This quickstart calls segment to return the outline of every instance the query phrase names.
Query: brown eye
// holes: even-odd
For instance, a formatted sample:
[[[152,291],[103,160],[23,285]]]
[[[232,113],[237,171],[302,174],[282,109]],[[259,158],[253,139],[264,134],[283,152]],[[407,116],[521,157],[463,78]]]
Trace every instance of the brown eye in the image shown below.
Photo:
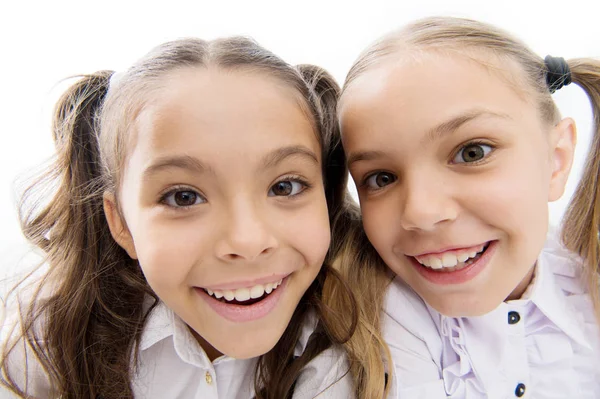
[[[190,206],[194,204],[195,204],[197,197],[198,197],[196,193],[189,191],[181,191],[176,193],[175,192],[174,200],[175,198],[175,203],[180,206]]]
[[[384,187],[396,181],[396,176],[390,173],[386,172],[381,172],[372,175],[368,177],[367,181],[365,183],[369,188],[376,189]]]
[[[287,181],[283,181],[275,184],[272,188],[274,195],[279,196],[286,196],[290,195],[293,189],[291,182]]]
[[[456,155],[453,162],[458,163],[470,163],[479,161],[484,158],[490,153],[492,149],[489,145],[480,144],[472,143],[474,144],[469,144],[463,147]]]
[[[307,185],[299,181],[285,180],[277,182],[273,185],[269,191],[268,196],[293,196],[299,194],[307,188]]]
[[[181,207],[188,207],[206,202],[206,201],[201,195],[194,191],[190,190],[177,190],[169,193],[163,198],[162,202],[172,207],[178,208]]]

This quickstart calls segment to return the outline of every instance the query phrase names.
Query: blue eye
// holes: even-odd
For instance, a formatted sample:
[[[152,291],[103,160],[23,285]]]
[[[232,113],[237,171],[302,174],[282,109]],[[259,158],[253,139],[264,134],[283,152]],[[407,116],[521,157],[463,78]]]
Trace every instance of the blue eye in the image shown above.
[[[478,143],[469,143],[461,148],[455,156],[453,160],[454,163],[469,163],[476,162],[481,160],[485,157],[492,151],[492,147],[489,145]]]
[[[192,190],[185,190],[181,189],[179,190],[175,190],[168,193],[161,199],[161,203],[162,202],[169,206],[176,208],[182,208],[189,207],[200,204],[206,202],[206,199],[198,193]]]
[[[388,172],[380,172],[374,174],[370,176],[366,179],[364,184],[369,188],[374,189],[378,189],[386,186],[396,181],[398,177]]]
[[[289,197],[297,195],[304,191],[308,185],[300,181],[294,180],[283,180],[276,183],[271,187],[269,191],[268,196],[285,196]]]

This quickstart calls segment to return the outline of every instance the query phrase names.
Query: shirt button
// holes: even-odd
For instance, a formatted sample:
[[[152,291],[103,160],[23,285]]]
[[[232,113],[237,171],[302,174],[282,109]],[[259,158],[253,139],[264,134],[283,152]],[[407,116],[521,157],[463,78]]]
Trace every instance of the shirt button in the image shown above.
[[[205,376],[206,382],[209,385],[213,384],[212,383],[212,375],[207,371]]]
[[[525,384],[521,383],[519,383],[516,388],[515,391],[515,396],[520,397],[524,396],[526,389],[526,388]]]
[[[508,323],[511,325],[517,324],[520,320],[521,318],[519,313],[515,311],[510,311],[508,314]]]

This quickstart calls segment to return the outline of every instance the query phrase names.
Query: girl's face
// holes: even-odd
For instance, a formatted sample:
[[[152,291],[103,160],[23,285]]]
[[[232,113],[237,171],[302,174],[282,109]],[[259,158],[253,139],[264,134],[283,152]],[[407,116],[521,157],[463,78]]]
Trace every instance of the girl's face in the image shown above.
[[[390,61],[366,71],[350,84],[343,97],[341,112],[344,148],[347,152],[350,171],[357,186],[367,235],[388,266],[405,281],[430,305],[443,314],[453,316],[481,315],[492,310],[506,299],[519,297],[530,282],[532,270],[545,241],[548,219],[547,202],[558,199],[562,194],[571,163],[575,134],[572,120],[565,119],[552,129],[543,123],[534,103],[523,91],[519,93],[506,77],[471,60],[432,53],[406,62]],[[515,65],[499,65],[517,77],[520,72]]]
[[[151,288],[186,323],[212,359],[222,353],[238,358],[254,357],[266,353],[275,345],[287,326],[299,301],[320,270],[330,242],[329,222],[322,177],[320,147],[313,125],[302,108],[300,95],[273,79],[257,73],[188,68],[171,74],[160,93],[135,120],[119,197],[124,220],[120,220],[109,197],[105,203],[113,236],[139,263]],[[120,221],[125,223],[123,232],[119,234]]]

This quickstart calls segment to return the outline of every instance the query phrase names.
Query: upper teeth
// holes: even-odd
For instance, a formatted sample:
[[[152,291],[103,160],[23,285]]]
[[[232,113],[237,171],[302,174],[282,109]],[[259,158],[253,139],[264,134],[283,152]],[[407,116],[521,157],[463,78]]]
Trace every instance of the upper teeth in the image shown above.
[[[462,251],[456,251],[446,253],[439,255],[429,255],[414,257],[418,262],[423,265],[433,269],[437,269],[455,267],[460,262],[464,262],[471,258],[473,258],[479,254],[486,246],[482,245],[474,249]]]
[[[263,284],[258,284],[252,287],[248,288],[239,288],[235,290],[215,290],[205,289],[208,294],[217,298],[218,299],[223,298],[228,301],[233,301],[234,299],[241,302],[246,301],[250,299],[258,298],[264,295],[264,293],[269,294],[275,289],[282,283],[282,278],[279,281],[262,285]]]

